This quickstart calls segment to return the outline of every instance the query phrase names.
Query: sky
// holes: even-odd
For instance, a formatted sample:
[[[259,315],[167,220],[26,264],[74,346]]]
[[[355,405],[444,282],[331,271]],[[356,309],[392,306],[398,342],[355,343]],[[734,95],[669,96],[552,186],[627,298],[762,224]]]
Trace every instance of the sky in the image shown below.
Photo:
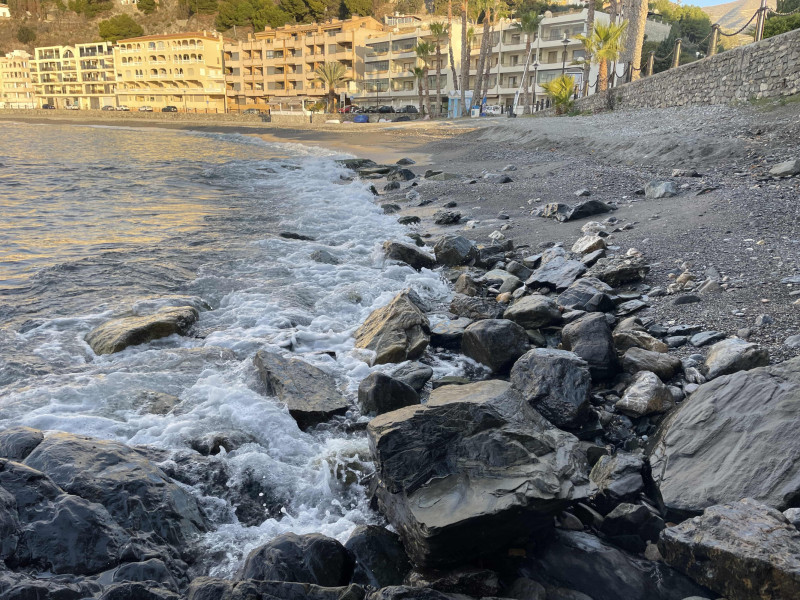
[[[704,7],[709,6],[717,5],[727,3],[734,0],[722,0],[724,1],[716,0],[686,0],[680,4],[687,5],[691,5]]]

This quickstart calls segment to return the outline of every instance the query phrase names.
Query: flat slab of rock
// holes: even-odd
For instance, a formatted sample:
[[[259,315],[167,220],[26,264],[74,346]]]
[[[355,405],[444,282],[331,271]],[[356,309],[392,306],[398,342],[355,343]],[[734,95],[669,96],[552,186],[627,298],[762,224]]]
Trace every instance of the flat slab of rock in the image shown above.
[[[430,341],[430,327],[428,319],[419,307],[419,299],[413,291],[407,289],[399,294],[386,306],[375,310],[355,332],[355,347],[370,350],[375,353],[374,364],[397,363],[418,358],[423,354]]]
[[[645,198],[657,199],[675,196],[678,192],[676,184],[672,181],[662,181],[655,180],[648,182],[645,186]]]
[[[513,321],[519,325],[526,329],[537,329],[541,327],[556,324],[561,322],[561,314],[555,300],[546,296],[536,294],[522,297],[504,311],[504,318]]]
[[[335,416],[345,414],[350,405],[341,392],[334,377],[301,359],[293,357],[287,358],[276,352],[258,351],[254,360],[260,376],[270,394],[274,395],[287,406],[290,414],[295,420],[300,428],[304,429],[326,421]]]
[[[169,307],[161,309],[150,315],[125,317],[106,322],[94,329],[86,335],[85,340],[98,355],[115,353],[123,350],[129,346],[142,344],[175,334],[184,335],[198,318],[198,312],[193,306]]]
[[[711,505],[736,501],[747,496],[779,510],[794,506],[800,492],[800,388],[800,357],[780,364],[719,377],[701,386],[672,414],[659,427],[649,458],[653,478],[666,508],[679,514],[689,515],[698,513]]]
[[[800,159],[795,159],[783,162],[776,165],[770,169],[770,174],[776,176],[790,176],[800,174]]]
[[[751,600],[800,598],[800,533],[780,512],[750,499],[710,507],[700,516],[664,530],[659,541],[660,552],[667,563],[719,594],[739,600]]]
[[[624,284],[639,281],[645,278],[650,269],[643,258],[639,257],[627,257],[625,258],[600,258],[586,273],[586,277],[594,277],[612,286],[617,287]]]
[[[613,288],[600,280],[592,277],[582,277],[574,282],[563,292],[558,297],[558,304],[569,310],[580,310],[588,312],[607,312],[613,310],[615,306],[613,298]]]
[[[675,356],[660,352],[647,350],[639,347],[631,347],[624,354],[622,358],[622,364],[625,371],[632,374],[635,374],[641,371],[649,371],[654,373],[660,377],[663,381],[667,381],[674,377],[681,367],[681,361]]]
[[[505,547],[522,533],[528,538],[542,527],[551,528],[552,514],[571,502],[586,497],[593,489],[588,480],[585,453],[580,452],[577,438],[553,427],[504,381],[490,380],[461,386],[443,386],[433,391],[426,405],[405,408],[376,417],[368,425],[369,442],[377,473],[379,506],[403,539],[407,552],[414,563],[423,567],[439,567],[462,563]]]
[[[562,256],[558,256],[553,258],[535,270],[526,283],[529,287],[542,286],[550,287],[559,290],[563,290],[567,288],[579,277],[585,273],[587,269],[585,265],[579,261],[568,259]]]

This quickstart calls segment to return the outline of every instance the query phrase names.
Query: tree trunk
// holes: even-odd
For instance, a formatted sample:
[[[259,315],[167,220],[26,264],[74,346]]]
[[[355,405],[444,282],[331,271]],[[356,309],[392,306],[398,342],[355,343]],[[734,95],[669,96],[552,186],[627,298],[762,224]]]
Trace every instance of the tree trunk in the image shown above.
[[[467,39],[467,22],[468,0],[463,0],[461,16],[462,25],[461,48],[461,103],[461,116],[467,116],[466,99],[466,89],[469,83],[469,45]]]
[[[330,85],[328,93],[328,112],[331,113],[335,112],[335,89]]]
[[[587,31],[586,36],[590,38],[592,37],[594,28],[595,12],[595,4],[594,0],[590,0],[588,5],[587,22]],[[586,96],[589,94],[589,87],[590,83],[589,81],[591,66],[591,58],[593,57],[587,55],[585,58],[586,62],[584,66],[583,73],[584,82],[583,87],[583,95]]]
[[[523,90],[523,114],[530,114],[530,103],[529,79],[528,81],[529,73],[530,53],[532,44],[530,38],[530,34],[526,34],[527,37],[526,42],[526,53],[525,51],[526,60],[523,72],[522,80]]]
[[[629,44],[631,44],[630,59],[629,67],[631,70],[631,81],[639,80],[641,73],[641,69],[642,49],[644,40],[648,7],[648,0],[634,0],[632,14],[630,15],[629,30]]]
[[[424,104],[423,106],[424,98],[424,94],[423,81],[421,78],[417,80],[418,84],[419,104],[419,111],[420,115],[424,115]]]
[[[481,95],[481,100],[488,95],[489,82],[490,78],[491,70],[491,62],[492,54],[491,50],[492,46],[492,40],[493,32],[491,24],[490,27],[490,41],[488,46],[483,79],[483,83]]]
[[[487,11],[484,16],[484,24],[478,63],[476,71],[476,80],[473,92],[472,106],[480,106],[481,102],[481,94],[483,83],[483,73],[488,52],[491,46],[489,44],[489,12]]]
[[[442,101],[441,94],[441,48],[439,40],[437,38],[436,51],[436,58],[437,62],[436,69],[436,83],[437,87],[436,100],[436,109],[437,115],[441,116],[442,111],[441,110]]]
[[[428,80],[428,69],[426,64],[423,70],[425,70],[424,79],[425,97],[425,101],[426,111],[429,116],[432,116],[431,110],[430,93],[430,88]]]
[[[458,75],[456,71],[454,60],[454,55],[452,45],[453,34],[452,33],[452,0],[448,0],[448,50],[450,67],[452,72],[453,84],[453,89],[458,92],[459,88],[459,84]]]
[[[608,61],[600,61],[599,64],[598,82],[597,86],[599,91],[605,91],[608,87]]]

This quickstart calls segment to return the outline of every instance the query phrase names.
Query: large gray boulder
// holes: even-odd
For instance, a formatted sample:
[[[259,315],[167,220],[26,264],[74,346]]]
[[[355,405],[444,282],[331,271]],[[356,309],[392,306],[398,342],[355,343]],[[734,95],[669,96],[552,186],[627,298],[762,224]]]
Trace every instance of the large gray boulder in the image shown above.
[[[541,327],[557,324],[561,322],[561,314],[556,303],[552,298],[537,294],[522,297],[504,311],[504,318],[513,321],[525,329],[537,329]]]
[[[660,199],[677,195],[678,191],[676,184],[672,181],[664,181],[655,180],[648,182],[645,186],[645,197],[651,199]]]
[[[354,558],[339,541],[320,534],[311,534],[299,535],[292,533],[285,533],[250,552],[237,578],[241,580],[253,579],[257,580],[305,583],[328,587],[344,586],[349,583],[354,567]]]
[[[349,403],[340,390],[333,376],[299,358],[293,357],[287,358],[276,352],[258,351],[254,359],[254,363],[268,392],[276,397],[287,406],[289,412],[302,430],[346,413]]]
[[[6,458],[11,460],[20,461],[25,459],[41,442],[44,438],[43,432],[39,430],[23,426],[19,426],[0,431],[0,458]]]
[[[620,257],[616,258],[600,258],[586,273],[586,277],[594,277],[614,287],[644,279],[650,269],[645,260],[641,257]]]
[[[355,560],[355,567],[351,582],[381,588],[388,586],[402,585],[411,567],[400,539],[398,535],[382,527],[367,525],[361,525],[355,529],[344,546],[353,556]]]
[[[407,384],[386,374],[378,372],[373,372],[359,383],[358,394],[358,401],[360,410],[363,415],[373,416],[411,405],[420,403],[417,391]]]
[[[591,277],[584,277],[577,280],[558,296],[558,304],[569,310],[580,310],[588,312],[609,312],[615,308],[613,297],[613,288],[599,279]]]
[[[198,317],[198,312],[194,307],[188,306],[163,308],[150,315],[142,316],[132,316],[111,320],[97,327],[86,335],[85,340],[97,355],[116,353],[132,345],[138,345],[175,334],[185,335]]]
[[[672,395],[668,387],[664,385],[657,375],[649,371],[641,371],[636,376],[633,383],[627,388],[622,398],[615,403],[616,410],[628,416],[636,418],[652,414],[662,413],[670,409],[674,404]]]
[[[417,270],[424,268],[432,269],[435,265],[435,259],[425,252],[413,245],[392,241],[388,241],[383,244],[384,255],[387,259],[394,260],[405,263]]]
[[[587,268],[582,262],[569,259],[563,256],[557,256],[538,267],[525,283],[530,287],[542,286],[560,290],[566,289],[578,278],[586,272]]]
[[[562,331],[562,348],[573,352],[588,363],[593,381],[604,381],[612,378],[621,370],[612,338],[612,332],[604,314],[600,313],[591,313],[565,326]]]
[[[186,591],[186,600],[363,600],[366,596],[365,590],[357,584],[350,584],[349,586],[325,587],[304,583],[250,579],[239,581],[234,581],[209,577],[196,577],[191,583]],[[125,600],[146,600],[133,597]]]
[[[484,319],[471,324],[465,329],[462,341],[462,352],[470,358],[487,366],[494,373],[507,372],[518,358],[528,350],[529,345],[527,333],[520,325],[505,319]]]
[[[776,176],[791,176],[800,174],[800,158],[794,159],[783,162],[776,165],[770,169],[770,174]]]
[[[51,432],[24,461],[25,465],[45,474],[64,491],[103,506],[121,527],[141,532],[153,532],[173,545],[182,546],[206,529],[205,522],[194,496],[168,478],[161,470],[134,449],[117,442],[59,432]]]
[[[554,542],[533,559],[528,569],[534,574],[545,577],[558,585],[583,592],[595,600],[681,600],[693,596],[707,597],[705,590],[681,573],[659,562],[637,558],[604,542],[592,535],[584,532],[557,530]]]
[[[625,500],[635,500],[645,485],[642,473],[644,466],[644,462],[641,455],[619,451],[615,454],[601,456],[590,472],[590,478],[597,486],[599,493],[607,500],[606,504],[615,504]]]
[[[539,348],[527,352],[516,362],[511,370],[510,379],[512,386],[522,394],[523,398],[541,414],[557,427],[562,428],[578,427],[590,414],[590,404],[591,378],[587,363],[573,353],[561,350]]]
[[[434,254],[438,263],[447,266],[458,266],[470,264],[477,256],[477,250],[471,241],[462,236],[449,234],[445,235],[438,239],[434,246]]]
[[[506,381],[490,380],[471,384],[443,386],[433,391],[426,405],[408,407],[376,417],[368,425],[369,442],[376,469],[378,506],[401,536],[410,559],[420,567],[439,567],[467,562],[479,556],[497,551],[521,536],[529,539],[538,529],[551,527],[553,514],[572,502],[586,497],[593,489],[586,474],[588,467],[576,437],[555,428],[536,412]]]
[[[483,319],[495,319],[500,317],[503,312],[503,307],[496,301],[484,298],[472,297],[456,293],[454,295],[449,308],[451,313],[459,317],[467,318],[475,321]]]
[[[355,332],[355,347],[375,352],[374,364],[397,363],[418,358],[423,354],[430,341],[430,326],[427,318],[420,308],[421,302],[414,291],[406,290],[396,296],[388,305],[373,311],[361,326]]]
[[[725,340],[718,342],[711,347],[705,361],[705,368],[707,380],[741,371],[769,365],[769,352],[756,344],[737,338],[730,338]]]
[[[647,350],[639,347],[630,347],[624,354],[622,358],[622,364],[625,371],[629,373],[634,374],[644,371],[648,371],[656,374],[664,381],[670,380],[681,368],[681,360],[675,356],[660,352]]]
[[[662,531],[659,547],[665,562],[717,593],[736,600],[751,600],[800,598],[800,533],[780,512],[748,498],[740,501],[712,506],[706,509],[702,515]]]
[[[780,364],[722,376],[702,385],[661,424],[649,454],[652,476],[666,508],[678,514],[691,515],[715,504],[733,502],[747,496],[781,511],[795,505],[800,494],[800,391],[800,357]]]

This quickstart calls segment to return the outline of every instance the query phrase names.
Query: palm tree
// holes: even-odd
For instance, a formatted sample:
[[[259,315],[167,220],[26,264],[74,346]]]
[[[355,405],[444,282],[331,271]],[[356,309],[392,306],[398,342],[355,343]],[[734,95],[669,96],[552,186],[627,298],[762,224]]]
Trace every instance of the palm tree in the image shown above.
[[[594,28],[590,36],[578,35],[577,39],[581,41],[591,58],[592,62],[599,65],[598,82],[598,91],[603,91],[608,88],[609,76],[608,62],[617,61],[623,48],[622,38],[628,24],[625,20],[619,24],[611,23],[607,24],[595,23]]]
[[[430,91],[428,83],[428,61],[430,56],[433,51],[433,45],[427,42],[421,41],[414,48],[416,55],[422,62],[422,66],[425,76],[423,80],[426,95],[425,102],[426,110],[428,115],[431,115]]]
[[[520,20],[515,26],[520,32],[526,35],[526,48],[525,52],[526,60],[523,75],[523,114],[530,114],[531,102],[529,75],[529,66],[532,42],[532,38],[536,35],[543,17],[539,15],[532,9],[521,14]]]
[[[447,28],[449,61],[453,79],[453,84],[455,92],[459,90],[459,85],[458,76],[455,67],[452,40],[452,0],[448,0],[448,21]]]
[[[469,9],[468,0],[462,0],[461,15],[462,34],[461,37],[461,90],[461,116],[468,116],[468,111],[466,105],[466,88],[469,82],[469,61],[470,51],[467,39],[467,34],[468,30],[467,26],[468,12]]]
[[[475,83],[472,100],[472,105],[480,104],[483,85],[483,78],[486,60],[490,49],[490,32],[491,12],[493,4],[493,0],[478,0],[477,5],[478,10],[483,12],[483,32],[480,49]]]
[[[426,70],[422,67],[417,66],[412,69],[411,70],[417,81],[418,90],[419,98],[419,111],[421,115],[424,114],[423,104],[424,94],[423,81],[426,76]]]
[[[449,33],[449,29],[446,24],[439,22],[432,22],[430,25],[430,32],[435,38],[436,64],[436,102],[437,114],[441,115],[441,87],[441,42],[443,37]]]
[[[574,78],[565,74],[548,82],[542,84],[542,87],[553,102],[556,110],[556,114],[562,114],[572,106],[573,100],[572,98],[574,90],[575,84]]]
[[[648,0],[632,0],[629,21],[632,25],[629,29],[627,38],[628,54],[628,64],[631,71],[631,82],[640,78],[641,70],[642,48],[644,41],[645,31],[648,9]]]
[[[507,8],[502,0],[493,0],[490,15],[490,32],[492,31],[502,17],[506,16],[507,12]],[[494,35],[490,33],[490,41],[487,46],[487,56],[484,73],[483,82],[483,87],[481,93],[481,98],[485,97],[488,92],[491,67],[491,49]]]
[[[587,49],[584,62],[583,77],[583,96],[588,95],[589,89],[589,81],[591,62],[591,57]],[[595,0],[590,0],[588,4],[587,21],[587,31],[590,32],[594,30],[595,14]]]
[[[347,68],[341,63],[337,61],[335,62],[326,62],[316,68],[315,73],[316,79],[328,87],[328,102],[327,111],[331,112],[335,111],[335,98],[336,94],[335,89],[350,79],[346,76]]]

